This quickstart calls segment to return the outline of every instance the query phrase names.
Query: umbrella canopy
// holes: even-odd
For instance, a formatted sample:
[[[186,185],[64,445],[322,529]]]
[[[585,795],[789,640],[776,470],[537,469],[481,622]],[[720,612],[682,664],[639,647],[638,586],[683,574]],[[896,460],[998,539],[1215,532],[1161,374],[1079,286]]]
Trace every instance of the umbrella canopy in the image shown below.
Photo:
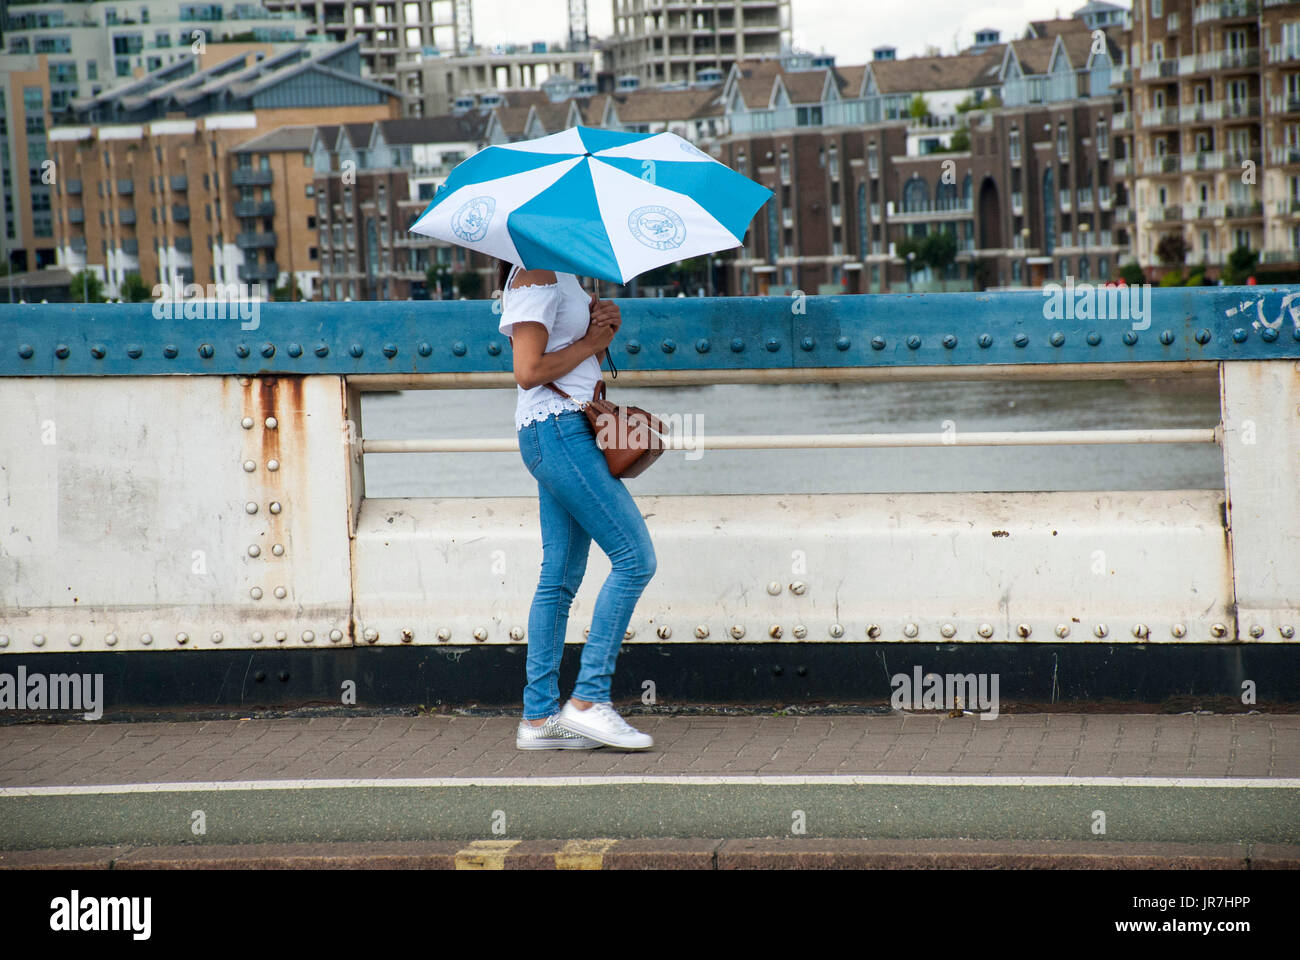
[[[488,147],[457,165],[429,206],[411,226],[410,232],[452,242],[531,269],[548,269],[624,283],[642,272],[673,262],[742,245],[745,230],[758,209],[772,196],[771,191],[725,166],[674,133],[634,134],[580,126],[533,140]]]

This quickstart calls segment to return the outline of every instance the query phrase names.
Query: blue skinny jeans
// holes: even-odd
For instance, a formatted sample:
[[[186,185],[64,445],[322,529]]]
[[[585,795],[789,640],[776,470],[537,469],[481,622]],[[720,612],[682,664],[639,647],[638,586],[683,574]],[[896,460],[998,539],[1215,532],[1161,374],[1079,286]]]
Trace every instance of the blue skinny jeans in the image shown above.
[[[523,694],[524,718],[532,720],[550,716],[559,710],[559,672],[570,606],[584,576],[591,540],[595,540],[610,559],[611,571],[598,594],[573,696],[588,702],[608,702],[615,662],[637,601],[656,570],[656,556],[645,521],[623,481],[612,476],[585,413],[569,410],[526,425],[517,432],[522,461],[538,484],[543,555],[539,580],[529,613],[525,686]]]

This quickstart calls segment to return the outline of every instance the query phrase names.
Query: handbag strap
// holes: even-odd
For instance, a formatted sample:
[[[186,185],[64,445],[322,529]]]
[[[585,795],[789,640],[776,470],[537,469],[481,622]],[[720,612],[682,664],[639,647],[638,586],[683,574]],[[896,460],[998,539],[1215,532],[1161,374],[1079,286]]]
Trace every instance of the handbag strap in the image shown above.
[[[605,399],[605,384],[603,380],[599,380],[593,392],[593,399]],[[574,398],[566,392],[557,387],[553,382],[548,382],[544,384],[562,396],[573,401]],[[583,402],[579,404],[585,410],[587,403]]]

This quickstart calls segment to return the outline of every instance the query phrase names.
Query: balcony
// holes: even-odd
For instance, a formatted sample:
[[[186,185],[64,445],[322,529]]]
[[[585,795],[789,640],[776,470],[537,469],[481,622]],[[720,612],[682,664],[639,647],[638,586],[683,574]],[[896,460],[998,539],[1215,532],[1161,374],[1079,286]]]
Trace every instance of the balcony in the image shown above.
[[[1292,263],[1298,259],[1297,251],[1293,250],[1266,250],[1262,252],[1261,259],[1263,263],[1273,264]]]
[[[128,208],[119,210],[118,215],[118,223],[124,225],[134,225],[136,222],[136,215],[133,209]]]
[[[116,181],[116,193],[120,196],[129,196],[133,195],[134,189],[134,185],[132,179],[120,179]]]
[[[1221,101],[1223,109],[1223,120],[1258,118],[1261,112],[1261,104],[1259,99],[1253,98],[1230,100]]]
[[[83,190],[82,181],[79,179],[71,179],[65,182],[65,191],[67,195],[73,196],[77,196],[81,195]]]
[[[870,203],[870,220],[874,222],[881,222],[881,203]]]
[[[171,218],[174,223],[185,223],[189,221],[190,217],[189,205],[173,205],[171,209]]]
[[[1070,190],[1062,190],[1060,193],[1060,208],[1062,212],[1070,212],[1072,208],[1072,195]]]
[[[174,192],[186,192],[188,188],[188,179],[186,174],[174,175],[169,178],[170,189]]]
[[[1182,218],[1182,210],[1180,205],[1172,204],[1162,206],[1158,205],[1147,207],[1146,218],[1149,222],[1156,223],[1179,222]]]
[[[275,205],[273,201],[237,201],[234,205],[234,216],[239,217],[265,217],[274,215]]]
[[[1113,132],[1130,131],[1133,129],[1132,112],[1119,112],[1111,115],[1111,128]]]
[[[1124,206],[1118,206],[1114,208],[1113,215],[1114,224],[1123,225],[1131,224],[1133,221],[1131,208]]]
[[[1180,123],[1179,110],[1174,107],[1167,107],[1141,111],[1141,123],[1144,128],[1150,128],[1166,126],[1176,126]]]
[[[249,283],[262,281],[274,283],[279,277],[278,263],[268,263],[266,264],[242,265],[238,267],[238,274],[240,281]]]
[[[1182,204],[1182,218],[1189,221],[1200,220],[1212,220],[1222,217],[1224,213],[1224,204],[1220,202],[1216,203],[1198,203],[1194,202]]]
[[[1114,177],[1121,179],[1132,176],[1133,168],[1131,158],[1124,157],[1115,159],[1112,164],[1112,172]]]
[[[1288,62],[1300,61],[1300,45],[1296,45],[1280,43],[1276,43],[1269,47],[1269,62],[1274,64]]]
[[[242,232],[237,234],[235,240],[236,246],[242,249],[271,248],[276,247],[276,235],[272,232]]]
[[[1178,173],[1180,155],[1176,153],[1171,153],[1142,160],[1142,173],[1147,176],[1156,176]]]
[[[1300,197],[1290,197],[1292,198],[1276,201],[1274,204],[1274,213],[1280,216],[1291,216],[1300,214]]]
[[[268,169],[236,168],[231,174],[230,181],[233,186],[265,186],[272,184],[272,171]]]
[[[80,224],[84,223],[84,212],[83,208],[69,208],[67,215],[67,219],[70,224]]]
[[[1193,18],[1194,24],[1198,25],[1215,21],[1248,18],[1253,18],[1259,15],[1259,3],[1255,0],[1219,0],[1219,2],[1204,3],[1196,7]]]
[[[1156,61],[1149,61],[1142,64],[1139,71],[1139,77],[1143,80],[1150,80],[1169,77],[1175,77],[1179,75],[1181,62],[1179,59],[1164,59]]]
[[[1274,114],[1295,113],[1300,113],[1300,95],[1294,95],[1282,94],[1270,98],[1270,113]]]
[[[1263,205],[1261,201],[1247,202],[1229,203],[1225,205],[1224,216],[1227,220],[1240,219],[1257,219],[1263,216]]]
[[[1300,144],[1293,144],[1273,148],[1271,152],[1273,165],[1300,165]]]
[[[929,202],[917,205],[914,209],[908,210],[895,209],[891,217],[891,222],[909,222],[921,220],[971,216],[973,212],[973,202],[958,200],[952,203],[936,204]]]
[[[1023,215],[1023,194],[1017,191],[1012,193],[1011,198],[1011,203],[1013,215]]]

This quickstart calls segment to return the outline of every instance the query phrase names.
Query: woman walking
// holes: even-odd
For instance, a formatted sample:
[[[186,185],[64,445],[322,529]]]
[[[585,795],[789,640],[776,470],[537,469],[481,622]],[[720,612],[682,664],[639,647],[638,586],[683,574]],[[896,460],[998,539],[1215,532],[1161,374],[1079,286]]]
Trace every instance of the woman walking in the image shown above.
[[[588,296],[575,275],[541,270],[524,270],[501,261],[497,280],[502,293],[501,332],[512,339],[514,372],[518,387],[515,420],[521,458],[538,485],[543,556],[539,581],[529,613],[523,718],[516,733],[518,749],[588,749],[606,745],[626,749],[644,749],[653,745],[652,738],[627,724],[610,703],[610,688],[616,660],[636,603],[656,570],[655,553],[644,519],[622,480],[612,476],[580,402],[593,397],[605,351],[622,322],[617,305]],[[561,711],[558,680],[570,606],[583,578],[593,538],[610,558],[611,570],[597,597],[575,687]],[[571,396],[567,399],[547,385],[549,381]]]

